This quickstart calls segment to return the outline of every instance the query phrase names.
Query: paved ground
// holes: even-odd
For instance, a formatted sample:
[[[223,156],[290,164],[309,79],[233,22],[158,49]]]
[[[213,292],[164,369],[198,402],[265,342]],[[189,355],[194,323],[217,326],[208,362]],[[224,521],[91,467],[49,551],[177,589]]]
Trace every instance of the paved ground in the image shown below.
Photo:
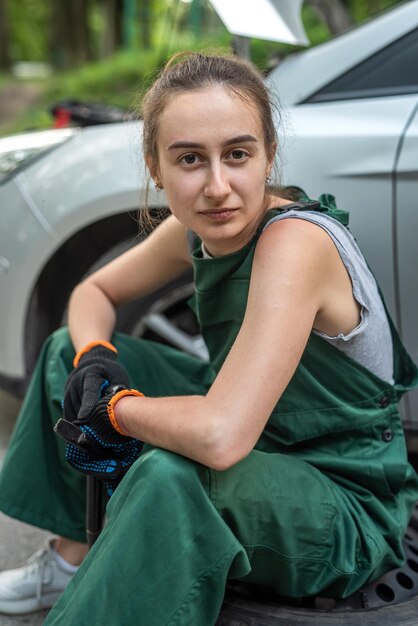
[[[22,563],[38,549],[49,535],[45,532],[11,519],[0,513],[0,570],[8,569]],[[19,407],[19,402],[10,395],[0,391],[0,463],[3,458]],[[43,612],[33,615],[9,617],[0,614],[0,626],[18,626],[22,625],[41,626],[47,613]]]

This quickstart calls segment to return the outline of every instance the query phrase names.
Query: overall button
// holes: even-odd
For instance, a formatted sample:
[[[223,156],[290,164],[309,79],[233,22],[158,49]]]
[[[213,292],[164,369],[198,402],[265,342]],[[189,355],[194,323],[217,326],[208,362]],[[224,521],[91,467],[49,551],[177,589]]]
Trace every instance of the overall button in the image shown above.
[[[393,433],[391,429],[387,428],[382,433],[382,437],[383,441],[388,442],[392,441],[393,437]]]
[[[379,401],[379,405],[381,408],[385,408],[389,406],[390,402],[390,398],[387,396],[383,396]]]

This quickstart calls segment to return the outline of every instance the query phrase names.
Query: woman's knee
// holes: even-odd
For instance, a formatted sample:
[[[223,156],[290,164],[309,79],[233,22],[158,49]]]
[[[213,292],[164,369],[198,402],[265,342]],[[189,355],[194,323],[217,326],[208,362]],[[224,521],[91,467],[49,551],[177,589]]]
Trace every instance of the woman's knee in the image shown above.
[[[57,330],[52,333],[45,342],[44,347],[37,365],[38,371],[40,367],[46,382],[45,388],[47,392],[49,400],[61,404],[64,394],[64,389],[67,379],[73,368],[73,361],[75,353],[67,328],[65,327]]]
[[[131,468],[123,481],[127,491],[138,490],[142,494],[144,489],[153,491],[154,496],[158,498],[166,496],[168,491],[177,493],[180,498],[182,493],[187,497],[198,492],[208,492],[208,470],[203,466],[185,457],[161,448],[153,448],[141,455]]]
[[[65,362],[67,370],[73,368],[72,362],[74,358],[75,352],[67,327],[61,327],[56,330],[46,339],[43,347],[46,357],[46,365],[54,367],[58,361]]]
[[[130,525],[130,520],[143,520],[144,524],[152,523],[157,525],[161,533],[166,526],[186,529],[198,519],[204,518],[209,523],[213,509],[208,490],[207,468],[177,454],[159,448],[155,448],[144,453],[132,466],[110,499],[107,506],[108,521],[111,525],[116,519],[118,524]]]
[[[137,470],[142,472],[146,471],[148,475],[154,483],[170,481],[187,481],[196,476],[197,470],[199,464],[185,457],[165,449],[159,448],[153,448],[142,455],[139,460],[140,469]]]
[[[68,350],[74,353],[74,348],[69,334],[68,327],[64,326],[57,329],[51,333],[45,342],[48,347],[48,349],[57,351]]]

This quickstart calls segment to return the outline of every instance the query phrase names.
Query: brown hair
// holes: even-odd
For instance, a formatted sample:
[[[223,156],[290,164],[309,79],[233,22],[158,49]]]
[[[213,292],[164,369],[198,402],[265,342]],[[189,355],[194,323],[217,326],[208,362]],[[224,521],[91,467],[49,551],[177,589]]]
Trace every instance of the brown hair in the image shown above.
[[[172,56],[146,94],[142,103],[143,131],[143,149],[144,157],[155,167],[158,162],[157,142],[159,119],[169,100],[174,94],[186,91],[192,91],[211,86],[221,85],[235,94],[249,104],[255,106],[259,113],[264,133],[264,144],[267,156],[273,158],[277,136],[272,113],[273,105],[261,74],[252,64],[237,57],[229,55],[204,54],[196,52],[181,52]],[[146,192],[145,205],[147,197]]]

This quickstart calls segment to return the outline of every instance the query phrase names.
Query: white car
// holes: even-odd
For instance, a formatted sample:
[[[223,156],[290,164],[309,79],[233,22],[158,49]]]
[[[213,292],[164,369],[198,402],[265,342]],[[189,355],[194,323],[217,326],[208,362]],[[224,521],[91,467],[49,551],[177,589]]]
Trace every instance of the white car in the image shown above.
[[[268,83],[282,101],[285,137],[278,149],[284,183],[302,186],[312,198],[325,191],[336,195],[338,205],[351,211],[351,228],[377,277],[390,310],[414,359],[418,358],[418,0],[412,0],[326,44],[290,56],[268,75]],[[147,180],[141,153],[141,122],[127,122],[72,129],[54,130],[0,139],[0,380],[3,387],[22,392],[44,338],[65,321],[66,302],[73,286],[89,271],[138,239],[138,226],[134,218]],[[174,290],[172,285],[147,299],[126,307],[120,313],[119,328],[138,334],[150,333],[193,353],[205,356],[205,347],[184,304],[191,289],[191,276],[186,276]],[[418,418],[418,393],[404,405],[405,419]],[[164,196],[151,189],[149,199],[150,207],[164,208]]]

